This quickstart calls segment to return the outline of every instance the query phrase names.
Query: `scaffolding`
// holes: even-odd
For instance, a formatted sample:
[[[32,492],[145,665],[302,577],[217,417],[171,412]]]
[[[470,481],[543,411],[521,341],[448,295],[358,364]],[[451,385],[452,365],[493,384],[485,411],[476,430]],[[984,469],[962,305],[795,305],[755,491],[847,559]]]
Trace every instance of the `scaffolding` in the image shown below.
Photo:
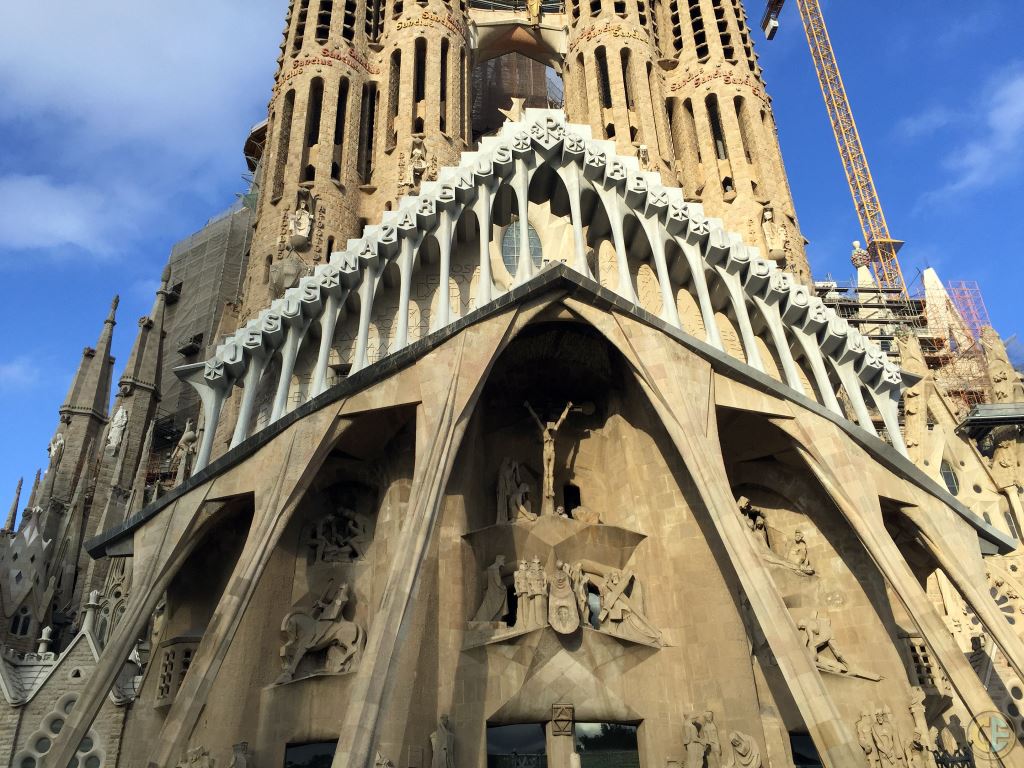
[[[982,329],[991,325],[987,309],[979,284],[975,281],[951,281],[946,288],[951,301],[974,339],[980,339]]]
[[[895,364],[902,364],[898,340],[912,334],[920,344],[925,364],[931,372],[936,386],[948,396],[958,416],[965,416],[973,407],[990,401],[992,389],[984,347],[979,339],[981,329],[989,322],[977,283],[962,282],[951,283],[948,290],[931,278],[917,294],[909,294],[896,287],[882,287],[862,272],[858,281],[840,282],[829,277],[815,283],[816,295],[861,334],[878,344]]]

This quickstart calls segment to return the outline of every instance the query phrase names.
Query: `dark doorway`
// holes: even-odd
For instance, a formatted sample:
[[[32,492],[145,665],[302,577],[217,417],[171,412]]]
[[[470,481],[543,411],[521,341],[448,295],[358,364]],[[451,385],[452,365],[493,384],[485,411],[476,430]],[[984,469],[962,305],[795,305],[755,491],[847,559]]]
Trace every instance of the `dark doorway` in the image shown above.
[[[638,747],[637,726],[618,723],[576,723],[575,728],[576,745],[580,758],[582,768],[639,768],[640,764]]]
[[[795,768],[822,768],[823,764],[812,740],[808,734],[799,732],[790,732],[789,734]]]
[[[337,748],[337,742],[318,742],[314,743],[287,745],[285,754],[284,768],[330,768]]]
[[[489,726],[487,730],[487,768],[547,768],[546,750],[546,737],[543,724],[536,723],[501,726]]]
[[[582,504],[580,487],[572,484],[566,484],[563,489],[563,502],[565,510],[569,517],[573,517],[573,511]]]

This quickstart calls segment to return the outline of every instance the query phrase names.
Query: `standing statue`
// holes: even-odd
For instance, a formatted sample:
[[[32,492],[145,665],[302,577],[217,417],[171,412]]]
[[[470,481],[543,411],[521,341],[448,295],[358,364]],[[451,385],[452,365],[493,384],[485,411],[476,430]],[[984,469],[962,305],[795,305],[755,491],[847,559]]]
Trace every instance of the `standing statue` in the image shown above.
[[[503,580],[502,569],[506,560],[505,555],[498,555],[493,563],[485,570],[485,583],[483,600],[472,621],[477,622],[497,622],[509,612],[507,590]]]
[[[891,722],[891,717],[887,711],[879,709],[875,713],[875,718],[871,730],[873,740],[880,768],[906,768],[906,753]]]
[[[767,206],[763,209],[762,218],[762,227],[769,259],[780,263],[786,261],[790,246],[787,229],[783,223],[775,218],[774,210],[771,206]]]
[[[683,722],[683,740],[685,752],[684,763],[684,768],[703,768],[706,746],[701,738],[699,728],[700,716],[695,713],[685,715]]]
[[[118,449],[123,439],[128,422],[128,414],[122,405],[116,413],[111,422],[107,437],[107,447],[109,451],[113,452]]]
[[[763,765],[759,747],[750,736],[733,730],[729,735],[729,740],[732,750],[732,755],[726,768],[762,768]]]
[[[581,562],[578,562],[570,568],[570,577],[582,624],[589,627],[591,623],[591,614],[589,602],[589,589],[590,579],[589,575],[584,572]]]
[[[797,530],[794,535],[794,539],[792,543],[786,560],[799,571],[808,575],[814,575],[814,570],[810,564],[808,554],[808,546],[801,530]]]
[[[292,610],[282,621],[281,631],[285,641],[280,651],[283,670],[276,683],[286,683],[292,680],[299,665],[309,653],[327,650],[326,664],[322,672],[337,674],[350,671],[357,661],[365,640],[364,630],[356,623],[345,619],[342,614],[350,599],[349,585],[344,583],[334,591],[334,597],[330,599],[331,587],[327,590],[310,611]]]
[[[909,750],[909,756],[912,768],[936,768],[937,764],[935,756],[936,744],[928,725],[924,707],[925,693],[920,687],[914,686],[911,690],[909,709],[914,722],[914,729]]]
[[[528,564],[525,559],[520,559],[518,568],[513,575],[513,585],[514,593],[517,599],[517,613],[515,625],[516,629],[525,629],[531,627],[533,618],[530,597],[530,589]]]
[[[58,468],[64,453],[65,443],[63,433],[59,432],[55,436],[53,440],[49,445],[47,450],[50,461],[50,468],[55,471]]]
[[[447,715],[440,715],[437,729],[430,737],[432,753],[431,768],[455,768],[454,750],[455,744],[455,736]]]
[[[195,451],[195,446],[198,440],[193,421],[188,419],[184,430],[170,458],[170,467],[176,467],[176,485],[180,485],[189,475],[191,467],[191,458]]]
[[[429,166],[425,145],[422,137],[414,137],[412,141],[412,146],[410,151],[409,172],[407,179],[407,184],[413,187],[418,187],[426,172]]]
[[[529,485],[523,481],[521,466],[518,462],[506,457],[503,461],[498,475],[497,492],[497,524],[512,523],[520,520],[527,521],[534,521],[538,516],[532,512],[532,506],[529,496]]]
[[[227,768],[248,768],[250,755],[249,755],[247,742],[242,742],[232,746],[232,761]]]
[[[706,711],[701,718],[701,741],[704,743],[706,751],[706,764],[707,768],[721,768],[722,764],[721,760],[722,752],[722,748],[719,739],[717,726],[714,721],[714,715],[712,711]]]
[[[566,406],[558,420],[554,422],[545,422],[541,420],[528,402],[524,400],[524,404],[540,430],[543,449],[543,495],[541,515],[554,515],[555,502],[554,477],[556,446],[554,441],[558,431],[563,425],[573,405],[571,400]]]
[[[540,0],[527,0],[527,10],[530,24],[535,26],[540,25],[542,4]]]
[[[541,565],[539,557],[534,557],[528,572],[529,603],[530,609],[531,627],[541,627],[546,625],[548,614],[548,579],[546,573]]]
[[[553,629],[558,633],[568,635],[580,628],[580,616],[570,574],[570,568],[568,564],[560,561],[556,565],[556,571],[550,582],[550,588],[548,602],[548,620]]]
[[[872,716],[866,713],[862,713],[860,718],[856,721],[856,730],[858,742],[865,754],[867,760],[868,768],[878,768],[879,762],[873,739],[872,730],[873,720]]]

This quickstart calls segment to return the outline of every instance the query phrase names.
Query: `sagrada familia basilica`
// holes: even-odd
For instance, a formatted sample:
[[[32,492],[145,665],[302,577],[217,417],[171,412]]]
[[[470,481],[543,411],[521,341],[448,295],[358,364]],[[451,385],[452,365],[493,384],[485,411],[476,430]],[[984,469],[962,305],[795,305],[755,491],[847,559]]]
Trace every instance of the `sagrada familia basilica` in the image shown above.
[[[1020,543],[1023,444],[1013,418],[968,423],[916,334],[896,331],[880,342],[870,306],[838,314],[813,280],[748,22],[741,0],[493,0],[290,0],[267,119],[244,142],[255,182],[245,201],[175,250],[125,366],[111,358],[116,300],[60,406],[44,472],[16,498],[0,542],[0,763],[20,768],[604,768],[921,768],[1024,763],[1024,559]],[[985,401],[1012,413],[1024,390],[996,332],[984,330]],[[932,274],[926,312],[950,310]]]

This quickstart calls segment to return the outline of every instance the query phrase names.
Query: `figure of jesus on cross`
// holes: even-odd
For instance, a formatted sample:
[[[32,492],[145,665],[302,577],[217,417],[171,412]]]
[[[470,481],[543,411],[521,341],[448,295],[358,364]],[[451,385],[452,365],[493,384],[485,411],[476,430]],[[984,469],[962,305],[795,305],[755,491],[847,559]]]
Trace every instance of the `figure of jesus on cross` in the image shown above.
[[[558,420],[554,422],[543,422],[530,405],[528,401],[524,401],[524,405],[530,413],[540,430],[543,447],[543,489],[541,515],[553,515],[555,510],[554,472],[555,464],[555,436],[564,423],[573,405],[571,400],[566,406]]]

